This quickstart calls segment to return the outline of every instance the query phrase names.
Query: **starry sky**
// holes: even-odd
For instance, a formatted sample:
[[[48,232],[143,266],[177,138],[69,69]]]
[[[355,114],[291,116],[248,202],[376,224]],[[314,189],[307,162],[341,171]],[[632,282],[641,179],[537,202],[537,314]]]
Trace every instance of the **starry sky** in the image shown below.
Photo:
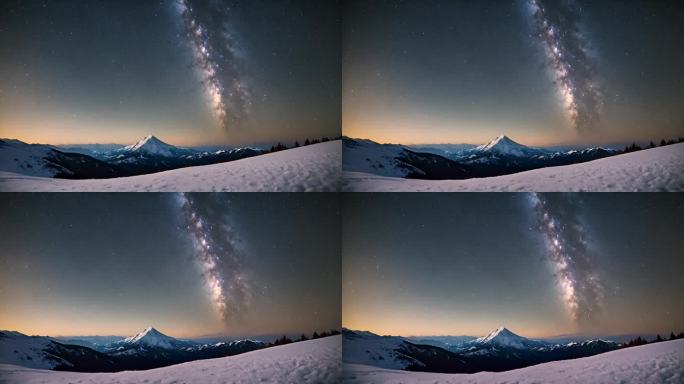
[[[368,330],[380,334],[403,335],[462,335],[481,336],[502,325],[523,336],[540,337],[577,334],[588,335],[648,334],[678,332],[684,329],[684,308],[679,304],[684,287],[680,272],[684,266],[684,252],[681,246],[681,229],[684,224],[684,198],[678,194],[515,194],[497,193],[455,194],[347,194],[343,201],[343,326],[350,329]],[[557,231],[553,238],[545,229],[549,222],[542,219],[545,213],[554,220]],[[559,239],[566,252],[562,258],[554,254],[553,239]],[[569,279],[576,289],[569,298],[564,288]],[[545,209],[538,209],[539,201],[544,201]]]
[[[684,29],[684,4],[676,1],[600,1],[490,0],[362,1],[346,1],[343,14],[343,133],[347,136],[401,144],[463,143],[482,144],[503,133],[523,144],[542,146],[560,144],[593,144],[659,140],[663,137],[674,138],[684,135],[684,113],[681,108],[684,98],[680,91],[684,85],[684,51],[678,48]]]
[[[340,221],[338,196],[323,194],[191,194],[186,195],[145,193],[141,194],[7,194],[1,201],[0,232],[3,238],[0,256],[0,328],[41,335],[134,335],[150,325],[174,337],[194,337],[206,335],[251,336],[291,333],[298,334],[340,328]],[[180,200],[192,205],[204,228],[201,236],[212,245],[214,266],[208,270],[205,259],[197,252],[195,222],[189,222]],[[221,280],[223,306],[232,310],[228,316],[212,294],[210,284],[214,276]],[[239,281],[244,289],[243,298],[230,286]]]
[[[340,131],[340,25],[339,8],[336,1],[290,0],[286,1],[176,0],[144,1],[64,1],[10,0],[0,3],[0,136],[31,142],[55,144],[106,143],[131,144],[150,133],[174,145],[235,145],[301,141],[307,137],[338,136]]]

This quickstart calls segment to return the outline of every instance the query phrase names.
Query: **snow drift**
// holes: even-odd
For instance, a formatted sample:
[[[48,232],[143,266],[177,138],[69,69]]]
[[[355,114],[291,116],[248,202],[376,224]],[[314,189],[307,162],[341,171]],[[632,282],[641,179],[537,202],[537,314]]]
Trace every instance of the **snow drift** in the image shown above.
[[[364,172],[343,172],[342,188],[344,191],[365,192],[418,192],[480,191],[485,192],[503,191],[538,192],[569,192],[592,191],[617,192],[684,191],[684,143],[671,145],[624,154],[579,164],[544,168],[502,176],[461,180],[420,180],[378,176]]]
[[[474,374],[448,374],[413,372],[386,369],[357,364],[344,364],[342,383],[379,383],[451,384],[466,383],[470,384],[489,383],[560,383],[580,384],[597,383],[680,383],[684,381],[684,340],[674,340],[613,351],[590,357],[547,363],[505,372],[482,372]]]
[[[78,383],[122,384],[133,383],[240,383],[338,383],[341,370],[341,336],[332,336],[319,339],[306,341],[245,353],[237,356],[197,361],[144,371],[127,371],[115,373],[84,373],[52,371],[26,368],[14,365],[0,364],[0,382],[9,384],[20,383],[24,384],[53,383],[57,384]]]
[[[0,191],[17,192],[65,191],[72,192],[116,192],[135,191],[158,192],[199,192],[262,191],[268,192],[285,191],[293,192],[316,191],[337,191],[341,174],[341,141],[332,141],[224,163],[184,168],[144,175],[107,179],[85,180],[71,180],[29,176],[11,172],[0,172]]]

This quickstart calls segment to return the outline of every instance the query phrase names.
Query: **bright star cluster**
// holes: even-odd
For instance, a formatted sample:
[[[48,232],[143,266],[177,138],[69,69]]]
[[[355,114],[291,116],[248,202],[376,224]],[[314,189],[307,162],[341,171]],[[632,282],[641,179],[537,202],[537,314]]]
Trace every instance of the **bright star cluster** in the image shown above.
[[[224,220],[226,200],[221,195],[206,195],[180,194],[178,198],[187,230],[193,241],[195,258],[201,269],[205,284],[208,290],[213,304],[224,321],[231,322],[237,320],[250,305],[251,291],[242,263],[237,240],[233,228]]]
[[[247,117],[252,103],[250,93],[243,79],[242,66],[243,55],[235,38],[229,27],[228,17],[230,9],[219,2],[210,4],[200,3],[196,4],[191,0],[179,0],[178,7],[188,38],[193,47],[195,62],[202,75],[206,93],[215,116],[222,128],[227,129],[232,126],[241,124]]]
[[[584,229],[579,219],[578,210],[578,205],[573,196],[565,194],[532,194],[532,201],[536,214],[537,224],[546,241],[548,260],[552,263],[555,273],[556,280],[566,307],[574,320],[580,324],[586,324],[594,319],[601,306],[603,291],[602,286],[593,264],[591,252],[587,243]]]
[[[587,131],[593,129],[599,119],[603,103],[603,92],[598,81],[594,63],[590,54],[586,40],[580,31],[579,24],[581,8],[571,1],[565,0],[557,1],[535,0],[529,0],[529,5],[532,11],[536,33],[543,43],[545,49],[547,61],[553,73],[557,90],[560,95],[569,119],[578,132]]]

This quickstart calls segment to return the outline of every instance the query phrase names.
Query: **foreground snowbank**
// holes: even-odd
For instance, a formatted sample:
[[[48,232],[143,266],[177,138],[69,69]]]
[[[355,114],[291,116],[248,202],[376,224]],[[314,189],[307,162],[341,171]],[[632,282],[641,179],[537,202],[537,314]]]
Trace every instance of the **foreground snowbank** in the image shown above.
[[[470,384],[487,383],[575,383],[579,384],[602,383],[684,383],[684,340],[670,341],[613,351],[591,357],[547,363],[525,368],[498,373],[484,372],[473,374],[445,374],[414,372],[391,370],[356,364],[343,364],[343,383],[382,383],[449,384],[466,383]]]
[[[359,172],[344,172],[342,185],[343,191],[374,192],[425,191],[443,192],[452,191],[517,191],[540,192],[571,191],[684,191],[684,143],[671,145],[620,155],[584,163],[565,166],[544,168],[515,174],[495,177],[463,180],[420,180],[385,177]]]
[[[219,164],[185,168],[145,175],[108,179],[86,180],[69,180],[27,176],[10,172],[0,172],[0,191],[30,192],[55,191],[82,192],[113,192],[136,191],[160,192],[263,191],[288,191],[292,192],[315,191],[338,191],[341,172],[341,141],[332,141]]]
[[[0,364],[0,382],[10,384],[23,384],[54,383],[58,384],[75,383],[125,384],[134,383],[259,383],[338,383],[341,369],[341,336],[333,336],[320,339],[312,340],[250,352],[235,356],[216,359],[204,360],[144,371],[127,371],[115,373],[89,373],[61,372],[26,368],[13,365]]]

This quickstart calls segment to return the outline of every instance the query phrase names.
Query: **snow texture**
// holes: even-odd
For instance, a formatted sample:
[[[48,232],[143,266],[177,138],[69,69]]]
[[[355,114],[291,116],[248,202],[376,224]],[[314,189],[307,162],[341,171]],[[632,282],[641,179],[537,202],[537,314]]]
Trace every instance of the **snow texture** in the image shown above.
[[[378,383],[448,384],[515,383],[519,384],[532,383],[565,383],[572,384],[607,383],[672,384],[684,382],[684,340],[674,340],[614,351],[586,358],[552,362],[505,372],[482,372],[474,374],[447,374],[414,372],[384,369],[358,364],[344,364],[342,383],[364,383],[373,384]]]
[[[1,139],[0,148],[0,172],[7,172],[40,177],[52,177],[60,172],[70,173],[64,169],[51,164],[44,158],[54,150],[50,146],[38,144],[27,144],[17,140],[7,139]]]
[[[109,179],[73,180],[25,176],[14,172],[0,172],[0,191],[15,192],[48,192],[53,191],[76,192],[127,192],[134,191],[157,192],[245,192],[252,191],[275,192],[321,192],[338,190],[341,171],[341,141],[332,141],[224,163],[184,168],[144,175]]]
[[[359,172],[343,172],[342,191],[365,192],[441,192],[458,191],[491,192],[497,191],[558,192],[576,192],[585,191],[608,192],[627,192],[684,191],[684,143],[671,145],[624,154],[579,164],[538,169],[510,175],[462,180],[422,180],[385,177]]]
[[[413,171],[420,173],[417,169],[404,166],[396,159],[406,150],[403,146],[394,144],[379,144],[369,140],[359,139],[353,139],[353,143],[349,143],[345,149],[346,155],[343,155],[343,169],[347,171],[360,172],[389,177],[405,177]]]
[[[51,369],[62,363],[67,363],[56,356],[46,353],[45,349],[49,347],[52,342],[51,338],[39,336],[28,336],[18,332],[8,331],[2,331],[0,334],[0,362],[2,363],[19,365],[34,368],[47,369]],[[0,376],[0,383],[2,381]]]
[[[312,383],[338,383],[341,371],[341,336],[333,336],[254,351],[231,357],[196,361],[167,367],[142,371],[128,371],[113,373],[88,373],[66,372],[33,369],[0,363],[0,382],[8,384],[33,384],[44,383],[65,384],[69,383],[108,384],[151,383],[163,384],[178,383]]]

